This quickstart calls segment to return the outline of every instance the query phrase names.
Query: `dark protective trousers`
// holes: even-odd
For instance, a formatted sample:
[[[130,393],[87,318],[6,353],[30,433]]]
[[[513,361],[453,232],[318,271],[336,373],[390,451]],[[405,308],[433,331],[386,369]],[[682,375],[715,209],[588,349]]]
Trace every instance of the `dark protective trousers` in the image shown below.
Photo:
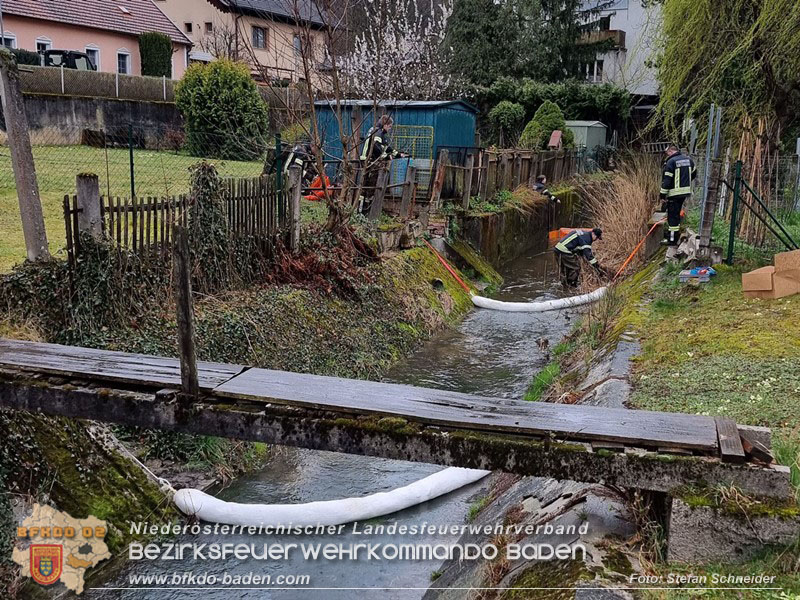
[[[667,226],[665,229],[665,237],[668,245],[673,246],[678,244],[680,235],[681,211],[684,203],[688,196],[675,196],[667,200]]]
[[[361,205],[361,214],[368,214],[370,209],[375,192],[375,188],[377,184],[378,176],[380,171],[383,166],[378,162],[374,162],[362,169],[362,174],[363,178],[362,183],[362,193],[363,201]]]
[[[555,254],[558,262],[562,284],[566,287],[577,287],[579,282],[580,272],[581,269],[579,259],[576,255],[564,253],[555,249]]]

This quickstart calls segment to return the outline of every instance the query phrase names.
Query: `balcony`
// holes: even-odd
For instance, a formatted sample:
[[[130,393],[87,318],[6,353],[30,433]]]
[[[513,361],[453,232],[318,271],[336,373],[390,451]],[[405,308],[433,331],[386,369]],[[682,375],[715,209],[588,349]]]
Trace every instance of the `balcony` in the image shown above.
[[[626,33],[622,30],[603,30],[599,31],[593,31],[582,34],[579,43],[584,44],[594,44],[604,42],[608,40],[612,40],[614,49],[625,49],[625,39]]]

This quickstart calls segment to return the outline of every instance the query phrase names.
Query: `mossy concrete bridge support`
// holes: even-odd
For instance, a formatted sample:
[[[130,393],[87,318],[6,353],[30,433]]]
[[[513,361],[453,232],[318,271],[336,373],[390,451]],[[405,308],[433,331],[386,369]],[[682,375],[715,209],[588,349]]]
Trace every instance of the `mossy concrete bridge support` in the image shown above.
[[[735,486],[751,496],[782,498],[791,496],[788,469],[730,454],[729,447],[737,425],[702,416],[540,403],[481,397],[431,389],[292,373],[207,362],[197,363],[201,397],[190,405],[180,400],[180,364],[176,359],[11,340],[0,340],[0,407],[137,426],[355,454],[509,472],[522,475],[605,484],[671,494],[687,487]]]

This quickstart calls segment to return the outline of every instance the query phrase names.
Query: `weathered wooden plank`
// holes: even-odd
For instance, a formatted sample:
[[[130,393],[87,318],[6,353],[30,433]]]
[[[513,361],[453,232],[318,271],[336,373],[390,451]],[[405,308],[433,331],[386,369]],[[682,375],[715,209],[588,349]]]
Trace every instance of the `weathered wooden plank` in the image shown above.
[[[748,495],[786,499],[793,495],[788,469],[724,463],[718,458],[693,456],[664,461],[657,454],[595,453],[584,451],[583,444],[563,444],[494,433],[467,433],[439,427],[408,427],[394,419],[386,421],[340,417],[338,413],[273,404],[254,406],[248,403],[193,404],[190,413],[179,403],[170,401],[170,394],[157,387],[144,392],[53,383],[45,385],[19,374],[18,370],[0,369],[0,406],[12,409],[196,434],[217,436],[313,449],[480,469],[500,470],[525,476],[548,477],[670,493],[687,485],[734,485]]]
[[[177,359],[137,354],[14,340],[0,338],[0,365],[21,367],[43,373],[64,375],[147,386],[180,386],[181,381],[180,364]],[[197,361],[200,390],[211,390],[243,370],[242,366],[202,361]]]
[[[419,422],[477,429],[523,433],[542,436],[552,433],[560,437],[579,440],[603,440],[645,446],[669,445],[717,453],[717,435],[713,419],[703,416],[572,405],[562,405],[480,397],[442,390],[259,369],[250,369],[213,390],[219,396],[316,408],[347,413],[401,416]]]
[[[719,443],[721,459],[725,462],[741,463],[745,462],[745,455],[744,451],[736,424],[732,419],[724,417],[715,417],[714,420],[716,427]]]
[[[435,389],[258,369],[250,369],[236,376],[243,368],[239,366],[214,363],[198,363],[201,389],[213,389],[215,396],[307,407],[349,414],[399,416],[418,422],[462,428],[545,436],[553,434],[563,439],[615,442],[651,447],[667,446],[694,449],[716,455],[718,450],[716,426],[712,417],[574,405],[561,405],[482,397]],[[98,380],[119,381],[145,386],[177,386],[180,382],[180,367],[177,359],[12,340],[0,339],[0,365],[23,367],[46,373],[66,374]]]

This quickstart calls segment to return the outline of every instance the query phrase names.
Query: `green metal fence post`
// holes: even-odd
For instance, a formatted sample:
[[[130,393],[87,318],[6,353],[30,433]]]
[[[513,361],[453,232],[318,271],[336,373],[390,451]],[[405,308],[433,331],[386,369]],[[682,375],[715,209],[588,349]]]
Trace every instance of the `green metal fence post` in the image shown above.
[[[730,228],[727,257],[726,261],[728,265],[732,265],[734,260],[734,247],[739,201],[741,192],[742,170],[742,161],[740,160],[735,163],[735,171],[733,193],[733,200],[731,216]]]
[[[278,199],[278,219],[279,223],[283,223],[285,215],[285,200],[283,192],[283,179],[282,181],[283,161],[281,160],[282,150],[281,136],[279,133],[275,135],[275,153],[276,192]]]
[[[131,198],[135,197],[135,187],[134,164],[133,132],[133,127],[132,123],[129,123],[128,132],[129,155],[130,171],[130,184]]]

